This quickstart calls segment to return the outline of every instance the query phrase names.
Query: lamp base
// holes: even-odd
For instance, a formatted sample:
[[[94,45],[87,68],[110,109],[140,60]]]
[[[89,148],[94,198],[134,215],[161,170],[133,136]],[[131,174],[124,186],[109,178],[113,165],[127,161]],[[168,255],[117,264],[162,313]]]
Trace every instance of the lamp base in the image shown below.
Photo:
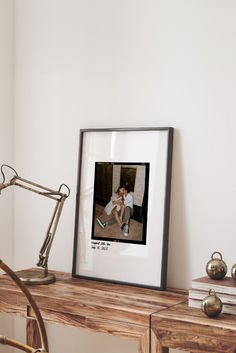
[[[23,283],[29,285],[43,285],[52,283],[56,281],[56,277],[54,274],[50,273],[45,273],[45,270],[33,269],[29,269],[31,270],[24,270],[17,272],[18,277],[22,280]]]

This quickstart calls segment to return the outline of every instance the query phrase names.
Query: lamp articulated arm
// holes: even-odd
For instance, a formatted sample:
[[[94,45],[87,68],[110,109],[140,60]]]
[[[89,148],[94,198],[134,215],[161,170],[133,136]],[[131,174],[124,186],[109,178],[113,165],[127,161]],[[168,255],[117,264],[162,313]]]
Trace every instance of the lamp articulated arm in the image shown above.
[[[39,258],[37,266],[43,268],[45,272],[45,276],[49,275],[48,274],[48,261],[49,255],[61,214],[64,203],[66,199],[69,195],[70,191],[69,187],[65,184],[61,184],[57,191],[43,186],[23,178],[19,176],[15,169],[7,165],[3,164],[1,167],[1,172],[3,177],[3,181],[0,185],[0,193],[4,189],[10,186],[16,186],[38,194],[46,197],[57,202],[51,219],[48,227],[44,241],[39,253]],[[4,167],[10,168],[15,174],[11,180],[7,183],[5,183],[5,175],[3,171]],[[67,194],[61,191],[64,186],[67,190]]]

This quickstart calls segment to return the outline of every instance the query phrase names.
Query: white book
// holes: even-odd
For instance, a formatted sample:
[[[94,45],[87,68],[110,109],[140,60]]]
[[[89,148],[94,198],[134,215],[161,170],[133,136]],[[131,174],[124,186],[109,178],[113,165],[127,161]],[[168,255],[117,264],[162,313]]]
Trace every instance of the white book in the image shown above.
[[[205,297],[209,295],[207,290],[203,291],[205,290],[194,289],[192,288],[190,289],[189,290],[189,297],[190,299],[203,300]],[[227,304],[236,305],[236,296],[222,293],[218,292],[216,292],[216,294],[221,300],[223,304]]]
[[[228,314],[232,314],[236,315],[236,306],[227,304],[223,304],[222,313]],[[201,309],[201,305],[202,301],[200,300],[193,299],[189,298],[188,303],[189,307],[195,308],[197,309]]]
[[[232,295],[236,295],[236,281],[231,277],[225,277],[224,279],[220,280],[214,280],[208,277],[209,276],[204,276],[206,277],[199,278],[192,281],[192,288],[194,289],[205,290],[214,289],[216,293],[219,293]]]

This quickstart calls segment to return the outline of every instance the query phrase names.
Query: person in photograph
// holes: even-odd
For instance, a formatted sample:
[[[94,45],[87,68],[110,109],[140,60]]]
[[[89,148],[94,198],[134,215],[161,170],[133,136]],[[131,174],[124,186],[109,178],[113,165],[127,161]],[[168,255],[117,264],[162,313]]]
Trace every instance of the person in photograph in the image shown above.
[[[111,225],[115,224],[117,222],[120,227],[123,232],[124,230],[124,236],[128,236],[129,234],[129,227],[130,219],[133,214],[134,211],[133,206],[133,197],[130,192],[129,188],[126,186],[120,186],[115,196],[112,196],[110,202],[106,205],[105,210],[105,211],[108,215],[112,215],[111,219],[110,217],[106,223],[99,218],[96,219],[100,226],[104,229],[108,224]],[[122,196],[122,200],[118,199]]]
[[[129,187],[125,186],[123,187],[122,187],[124,203],[124,222],[121,227],[122,230],[124,230],[124,235],[128,237],[129,233],[130,219],[134,212],[133,206],[134,200],[133,202],[133,197],[130,192]]]
[[[96,219],[99,225],[104,229],[109,223],[111,225],[117,222],[121,228],[122,224],[122,220],[124,212],[125,207],[124,204],[123,193],[123,189],[121,192],[121,187],[119,187],[117,191],[112,195],[110,200],[108,204],[106,205],[104,209],[107,215],[109,216],[113,216],[106,222],[103,221],[99,218]]]

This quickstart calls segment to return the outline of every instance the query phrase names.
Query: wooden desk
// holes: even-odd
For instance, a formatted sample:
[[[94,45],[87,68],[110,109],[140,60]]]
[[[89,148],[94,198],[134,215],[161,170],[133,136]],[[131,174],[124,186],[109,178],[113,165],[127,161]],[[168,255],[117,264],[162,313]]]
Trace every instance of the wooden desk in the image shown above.
[[[57,279],[56,283],[46,286],[34,286],[30,287],[31,292],[36,300],[45,321],[68,326],[100,332],[135,340],[139,342],[139,353],[167,353],[169,349],[167,347],[195,352],[214,353],[236,353],[236,316],[230,315],[221,315],[216,319],[207,318],[200,310],[189,308],[186,303],[187,297],[184,291],[175,291],[171,290],[164,292],[128,286],[71,278],[70,274],[55,272]],[[21,315],[27,319],[27,342],[32,346],[40,346],[39,337],[32,311],[18,287],[5,275],[0,275],[0,312]]]
[[[151,349],[150,334],[150,329],[151,315],[155,313],[176,305],[186,300],[186,298],[183,291],[174,292],[170,290],[165,292],[134,287],[72,278],[70,274],[55,272],[58,281],[47,286],[31,286],[30,290],[38,305],[45,322],[55,323],[109,334],[135,340],[139,342],[139,353],[150,353]],[[23,295],[13,282],[5,275],[0,275],[0,312],[21,315],[27,319],[27,343],[35,347],[40,346],[39,339],[33,314]]]
[[[152,353],[165,353],[169,351],[167,347],[194,352],[215,353],[236,353],[236,316],[224,314],[220,314],[218,318],[208,318],[200,310],[188,307],[187,303],[183,303],[152,315],[151,325],[152,329]]]

